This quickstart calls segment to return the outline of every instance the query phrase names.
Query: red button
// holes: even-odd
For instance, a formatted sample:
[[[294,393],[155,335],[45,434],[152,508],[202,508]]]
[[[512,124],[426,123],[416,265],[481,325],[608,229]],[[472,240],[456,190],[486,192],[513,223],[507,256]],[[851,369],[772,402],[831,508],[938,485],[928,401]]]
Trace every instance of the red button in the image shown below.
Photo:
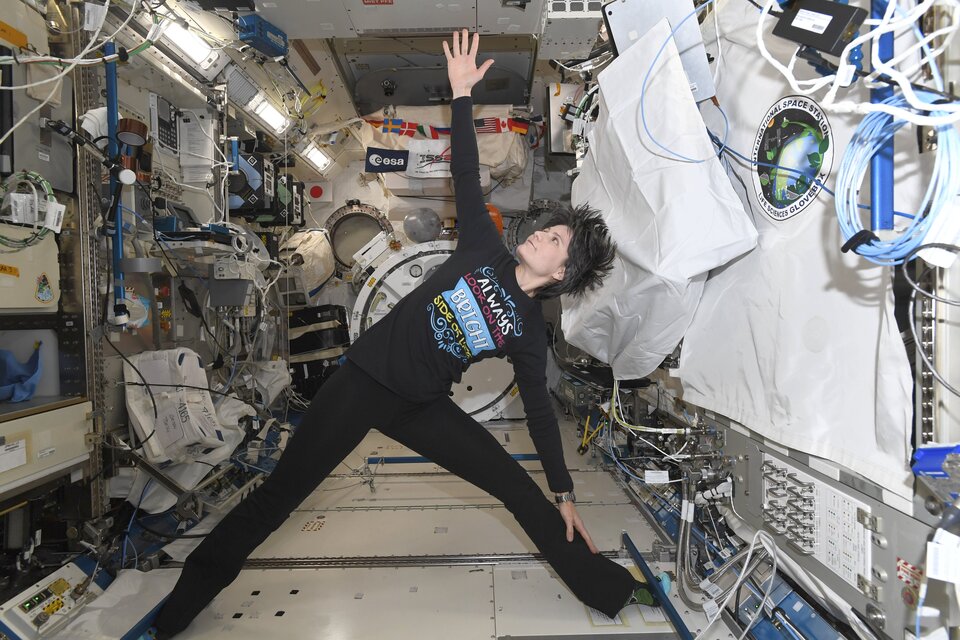
[[[313,185],[310,189],[310,197],[315,199],[320,198],[323,194],[323,188],[318,185]]]

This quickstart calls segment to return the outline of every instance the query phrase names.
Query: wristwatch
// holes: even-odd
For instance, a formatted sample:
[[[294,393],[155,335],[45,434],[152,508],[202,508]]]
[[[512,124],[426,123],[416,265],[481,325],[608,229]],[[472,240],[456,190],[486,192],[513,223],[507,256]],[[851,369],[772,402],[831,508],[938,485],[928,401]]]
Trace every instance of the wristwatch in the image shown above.
[[[566,502],[576,503],[576,497],[573,491],[563,493],[555,495],[556,504],[560,504]]]

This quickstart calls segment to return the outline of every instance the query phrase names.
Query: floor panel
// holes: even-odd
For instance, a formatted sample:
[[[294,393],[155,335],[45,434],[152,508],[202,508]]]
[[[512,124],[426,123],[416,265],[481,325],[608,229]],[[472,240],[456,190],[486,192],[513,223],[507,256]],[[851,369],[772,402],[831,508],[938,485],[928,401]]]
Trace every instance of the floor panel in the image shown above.
[[[500,505],[484,508],[467,508],[443,510],[337,511],[333,512],[297,511],[281,527],[253,552],[251,558],[283,558],[369,556],[453,555],[531,553],[537,551],[511,514]],[[578,510],[596,545],[603,551],[619,550],[622,530],[627,530],[641,551],[650,549],[655,534],[632,505],[596,506],[582,504]]]
[[[638,606],[625,607],[615,619],[611,619],[579,602],[548,567],[538,565],[520,567],[497,567],[494,571],[497,635],[502,638],[577,638],[587,636],[613,636],[621,638],[639,635],[647,640],[675,638],[672,628],[656,611],[647,610],[650,621],[645,620]]]
[[[373,491],[368,478],[351,476],[326,479],[299,507],[299,511],[370,508],[449,507],[492,505],[500,504],[486,493],[474,486],[448,473],[439,473],[431,475],[376,474],[372,479]],[[579,472],[573,471],[572,476],[579,505],[595,504],[612,505],[629,503],[629,499],[624,491],[606,471]],[[538,483],[546,495],[550,494],[544,473],[535,473],[530,475]]]
[[[627,607],[618,621],[605,621],[576,600],[545,564],[513,561],[499,564],[385,568],[345,568],[247,569],[204,610],[182,636],[185,640],[229,637],[236,640],[272,637],[336,640],[400,640],[528,638],[566,640],[605,638],[651,640],[675,637],[666,623],[644,618],[637,606]],[[356,474],[368,457],[418,455],[377,432],[371,432],[348,458],[250,557],[256,559],[346,558],[528,554],[536,551],[511,514],[490,496],[430,462],[370,465],[364,474]],[[627,531],[641,552],[650,551],[656,535],[596,455],[578,456],[575,424],[560,420],[565,455],[578,497],[578,510],[597,545],[604,551],[619,551],[622,531]],[[523,422],[492,426],[491,431],[510,453],[527,454],[536,452]],[[546,495],[550,495],[539,461],[522,462]],[[673,599],[693,631],[704,624],[703,615],[685,610],[674,594]],[[719,628],[706,639],[727,638],[727,632]]]
[[[492,575],[491,567],[448,567],[386,569],[246,570],[205,609],[180,637],[192,640],[227,638],[234,640],[262,640],[266,638],[287,638],[291,640],[370,640],[376,638],[395,640],[490,640],[495,634]]]

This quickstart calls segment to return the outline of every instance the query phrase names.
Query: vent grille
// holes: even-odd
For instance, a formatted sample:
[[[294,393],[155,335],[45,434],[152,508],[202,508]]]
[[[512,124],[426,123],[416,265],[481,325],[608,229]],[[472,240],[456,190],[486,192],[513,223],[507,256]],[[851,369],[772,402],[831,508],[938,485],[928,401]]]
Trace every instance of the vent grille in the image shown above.
[[[228,97],[236,104],[242,106],[246,105],[258,94],[259,90],[255,84],[242,72],[235,65],[228,76],[227,85]]]

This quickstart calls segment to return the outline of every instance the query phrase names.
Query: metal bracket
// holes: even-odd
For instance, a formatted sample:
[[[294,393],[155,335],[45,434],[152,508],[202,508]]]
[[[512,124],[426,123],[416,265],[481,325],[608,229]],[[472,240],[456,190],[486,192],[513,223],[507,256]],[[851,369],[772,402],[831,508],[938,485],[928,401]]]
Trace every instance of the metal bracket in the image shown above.
[[[626,532],[622,536],[622,541],[627,548],[636,565],[640,570],[655,597],[660,603],[664,612],[674,627],[677,637],[683,640],[693,640],[693,635],[686,626],[683,619],[673,605],[669,597],[663,593],[659,580],[655,576]]]
[[[858,574],[857,579],[857,588],[867,597],[880,603],[882,594],[882,588],[876,585],[862,575]]]
[[[858,507],[857,512],[857,522],[860,524],[866,529],[872,532],[880,532],[880,527],[882,522],[882,518],[873,515]]]
[[[108,332],[101,326],[95,326],[90,331],[90,336],[93,342],[95,342],[105,337]]]
[[[932,126],[917,125],[916,130],[919,153],[921,154],[937,150],[939,141],[938,138],[938,132],[936,128]]]
[[[664,544],[657,540],[655,540],[652,545],[651,554],[654,561],[662,564],[674,562],[676,561],[676,548],[671,545]]]
[[[185,489],[145,459],[132,451],[126,452],[138,467],[151,476],[155,481],[177,497],[176,511],[179,516],[185,519],[199,520],[203,512],[203,503],[196,491]]]

